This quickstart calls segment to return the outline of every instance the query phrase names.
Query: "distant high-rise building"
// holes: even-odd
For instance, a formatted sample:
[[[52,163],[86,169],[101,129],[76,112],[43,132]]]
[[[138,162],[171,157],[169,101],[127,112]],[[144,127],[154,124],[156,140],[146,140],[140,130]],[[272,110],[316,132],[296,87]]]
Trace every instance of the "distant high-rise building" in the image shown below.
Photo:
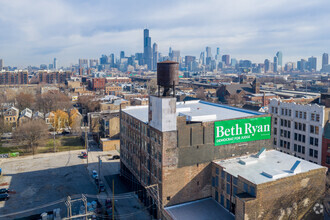
[[[231,66],[235,67],[237,63],[237,60],[234,58],[232,58],[231,61]]]
[[[57,67],[57,60],[58,59],[54,58],[53,65],[53,69],[55,69],[56,71]]]
[[[108,57],[106,55],[102,55],[100,59],[100,64],[103,65],[108,64]]]
[[[215,60],[220,61],[221,60],[220,53],[220,49],[218,46],[217,51],[215,56]]]
[[[185,67],[186,67],[188,71],[192,71],[193,69],[193,65],[195,61],[196,57],[194,56],[185,56]]]
[[[211,58],[212,58],[211,47],[206,47],[206,58],[210,57]]]
[[[155,42],[153,45],[153,63],[152,70],[157,70],[157,63],[159,59],[158,48],[158,46]]]
[[[273,66],[274,64],[273,70],[275,73],[278,72],[278,58],[276,55],[274,58],[274,62]]]
[[[89,67],[92,68],[93,67],[94,68],[98,66],[98,60],[96,59],[90,59],[89,62]]]
[[[230,55],[223,55],[222,58],[222,62],[226,63],[224,64],[228,66],[230,63],[229,64],[230,59]]]
[[[79,59],[79,67],[82,68],[88,68],[88,59]]]
[[[315,72],[317,68],[317,58],[312,56],[313,57],[308,58],[308,62],[309,70],[312,71],[314,70]]]
[[[126,52],[122,51],[120,53],[120,59],[125,58],[125,53]]]
[[[200,57],[200,62],[203,66],[205,63],[205,52],[201,52]]]
[[[278,65],[282,67],[283,63],[283,55],[281,51],[279,51],[276,53],[277,61]]]
[[[111,53],[108,59],[108,64],[110,64],[110,67],[114,67],[115,65],[115,57],[113,53]]]
[[[267,59],[265,59],[264,64],[264,72],[266,73],[270,71],[270,61]]]
[[[170,57],[172,61],[179,62],[180,64],[181,59],[180,55],[180,51],[178,50],[173,50],[171,54],[173,56]]]
[[[3,59],[0,59],[0,71],[3,69],[4,65]]]
[[[151,41],[151,37],[149,37],[149,29],[144,29],[144,64],[147,64],[149,70],[150,69],[152,68],[152,56]]]
[[[324,69],[325,65],[328,65],[329,63],[329,58],[328,53],[323,53],[322,58],[322,69]],[[1,66],[0,69],[1,71]]]

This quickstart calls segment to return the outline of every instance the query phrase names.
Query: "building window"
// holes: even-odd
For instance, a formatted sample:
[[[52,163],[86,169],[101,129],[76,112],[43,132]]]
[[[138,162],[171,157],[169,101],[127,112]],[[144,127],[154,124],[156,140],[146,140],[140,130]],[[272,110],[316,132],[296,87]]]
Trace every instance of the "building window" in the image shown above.
[[[230,184],[228,182],[226,185],[226,192],[229,196],[230,194]]]
[[[218,191],[215,191],[215,199],[218,203],[219,202],[218,193]]]
[[[320,115],[318,114],[316,114],[316,121],[319,122],[320,120]]]
[[[226,201],[226,207],[229,211],[230,209],[230,200],[228,198]]]
[[[313,155],[313,149],[310,149],[309,152],[309,156],[312,157]]]
[[[237,187],[233,186],[233,195],[235,196],[237,193]],[[330,157],[329,159],[329,164],[330,162]]]
[[[244,183],[244,191],[248,193],[248,184]]]
[[[231,176],[228,172],[227,175],[227,182],[231,183],[230,182],[231,180]]]
[[[318,150],[314,150],[314,158],[318,158]]]
[[[314,138],[312,137],[310,137],[310,143],[312,146],[314,142]]]
[[[216,167],[216,172],[217,176],[219,173],[219,169],[220,168]]]
[[[237,180],[237,178],[233,176],[232,179],[233,177],[233,184],[236,185],[237,185],[238,178]]]
[[[298,118],[298,111],[295,111],[295,117]]]
[[[326,163],[329,164],[330,164],[330,156],[326,156]]]
[[[255,196],[255,187],[251,186],[250,187],[250,194],[253,196]]]
[[[222,170],[221,174],[221,178],[224,179],[225,177],[225,171]]]
[[[297,144],[294,144],[294,151],[297,152]]]
[[[215,177],[212,177],[212,186],[215,187]]]
[[[219,179],[217,175],[215,178],[215,186],[218,187],[219,185]]]
[[[291,109],[289,109],[289,116],[291,116]]]
[[[224,197],[221,193],[220,199],[220,203],[223,207],[224,205]]]
[[[314,121],[315,119],[315,114],[313,113],[311,113],[311,121]]]
[[[314,145],[317,146],[318,146],[318,138],[315,138],[314,141]]]
[[[302,146],[302,154],[305,154],[305,148],[306,147]]]
[[[277,125],[277,117],[275,117],[274,120],[274,124]]]
[[[307,117],[307,115],[305,111],[304,113],[304,119],[308,118]]]

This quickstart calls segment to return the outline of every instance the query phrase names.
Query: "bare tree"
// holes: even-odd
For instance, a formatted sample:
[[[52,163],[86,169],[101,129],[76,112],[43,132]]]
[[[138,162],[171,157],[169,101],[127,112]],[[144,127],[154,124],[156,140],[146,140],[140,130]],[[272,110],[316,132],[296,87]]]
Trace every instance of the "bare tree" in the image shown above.
[[[157,79],[155,78],[152,79],[147,82],[147,89],[150,95],[154,95],[156,92],[158,87],[157,86]]]
[[[12,128],[10,125],[11,124],[6,123],[4,119],[2,118],[4,117],[0,117],[0,137],[1,139],[2,134],[7,132],[11,132]]]
[[[62,92],[54,91],[50,91],[44,94],[38,95],[37,94],[36,109],[45,113],[52,111],[61,110],[65,110],[69,109],[72,105],[70,98],[63,93]]]
[[[34,96],[31,94],[22,92],[20,93],[16,96],[17,107],[18,107],[20,111],[24,110],[26,108],[31,108],[34,103]]]
[[[78,102],[83,109],[84,107],[87,111],[88,112],[94,112],[99,110],[100,108],[100,101],[96,100],[95,101],[95,97],[90,95],[85,95],[87,96],[79,96],[78,98]]]
[[[203,87],[199,87],[196,92],[196,98],[204,100],[206,99],[205,92],[204,88]]]
[[[244,101],[243,97],[239,94],[232,94],[234,95],[226,96],[225,98],[227,101],[229,105],[235,106],[239,106],[243,104],[244,102]]]
[[[37,147],[45,141],[48,137],[48,129],[46,123],[42,120],[33,120],[25,123],[18,127],[15,131],[13,135],[14,138],[17,142],[25,145],[32,151],[33,155],[36,153]]]

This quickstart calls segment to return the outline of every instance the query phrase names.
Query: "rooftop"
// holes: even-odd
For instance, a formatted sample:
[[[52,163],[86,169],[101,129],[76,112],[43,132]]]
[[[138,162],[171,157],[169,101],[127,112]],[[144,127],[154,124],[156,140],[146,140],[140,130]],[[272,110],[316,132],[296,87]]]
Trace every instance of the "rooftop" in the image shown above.
[[[233,220],[235,219],[234,215],[231,214],[224,208],[214,200],[211,198],[206,198],[208,199],[204,199],[195,201],[167,207],[165,209],[170,216],[171,216],[173,220],[206,220],[210,219],[217,220]]]
[[[176,110],[177,116],[185,116],[187,121],[196,122],[208,122],[247,117],[257,115],[261,115],[265,113],[252,111],[244,109],[232,107],[230,106],[212,103],[199,100],[192,100],[194,101],[176,102]],[[148,121],[148,105],[142,106],[129,107],[124,110],[123,111],[145,123],[149,122]]]
[[[271,150],[269,151],[265,151],[256,155],[251,155],[215,162],[217,164],[224,168],[225,171],[232,175],[236,177],[240,176],[249,181],[255,184],[260,184],[276,180],[285,177],[292,176],[297,174],[306,172],[317,169],[322,168],[322,166],[295,157],[275,150]]]

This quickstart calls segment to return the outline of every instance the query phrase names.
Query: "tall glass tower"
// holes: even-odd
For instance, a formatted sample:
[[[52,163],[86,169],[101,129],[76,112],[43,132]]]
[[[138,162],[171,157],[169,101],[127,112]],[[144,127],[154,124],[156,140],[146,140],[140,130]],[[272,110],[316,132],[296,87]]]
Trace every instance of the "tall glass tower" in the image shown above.
[[[152,68],[152,54],[151,41],[151,37],[149,37],[149,29],[144,29],[144,38],[143,36],[144,40],[144,64],[147,64],[149,70],[150,69]]]

